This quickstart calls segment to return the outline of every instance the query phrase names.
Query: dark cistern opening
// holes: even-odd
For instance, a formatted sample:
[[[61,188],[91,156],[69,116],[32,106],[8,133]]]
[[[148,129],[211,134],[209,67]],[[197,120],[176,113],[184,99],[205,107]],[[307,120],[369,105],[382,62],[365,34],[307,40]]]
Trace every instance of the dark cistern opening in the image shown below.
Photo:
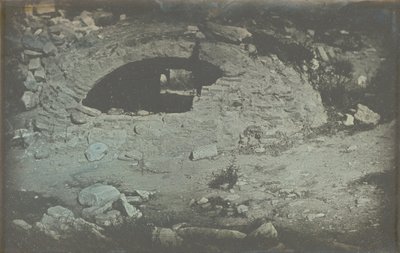
[[[195,94],[200,95],[202,86],[208,86],[213,84],[216,80],[222,76],[222,72],[220,68],[210,63],[196,59],[172,57],[160,57],[128,63],[116,69],[99,80],[89,92],[83,101],[83,105],[98,109],[106,114],[111,108],[120,108],[127,112],[136,112],[140,110],[144,110],[155,113],[161,112],[170,113],[179,113],[191,110]],[[175,73],[182,73],[187,75],[182,78],[177,78]]]

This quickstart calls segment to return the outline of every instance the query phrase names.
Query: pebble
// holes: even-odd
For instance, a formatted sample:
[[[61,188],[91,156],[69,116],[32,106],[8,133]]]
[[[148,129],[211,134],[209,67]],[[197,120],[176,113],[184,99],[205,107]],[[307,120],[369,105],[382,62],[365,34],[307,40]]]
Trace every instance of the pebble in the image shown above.
[[[120,21],[122,21],[126,20],[127,17],[126,14],[121,14],[120,17]]]
[[[244,214],[248,212],[249,211],[249,207],[245,205],[239,205],[236,209],[238,214]]]
[[[108,151],[108,147],[106,144],[102,143],[93,143],[95,144],[91,144],[85,152],[85,155],[88,161],[98,161],[102,159],[107,153]]]
[[[201,199],[197,201],[197,204],[201,205],[204,204],[208,203],[209,200],[207,198],[203,197]]]
[[[120,192],[114,187],[110,185],[106,185],[100,184],[98,183],[85,188],[81,190],[78,196],[78,200],[81,205],[86,206],[102,206],[111,201],[114,201],[120,198]]]
[[[77,124],[83,124],[87,123],[87,120],[85,116],[82,112],[77,111],[73,111],[70,116],[71,120],[72,123]]]

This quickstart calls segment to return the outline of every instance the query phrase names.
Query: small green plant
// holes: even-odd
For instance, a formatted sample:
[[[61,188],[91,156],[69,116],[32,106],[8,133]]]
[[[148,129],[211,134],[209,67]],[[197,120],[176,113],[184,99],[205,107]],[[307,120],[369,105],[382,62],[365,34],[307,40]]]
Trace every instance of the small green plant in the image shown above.
[[[231,189],[236,183],[238,179],[237,170],[232,164],[231,166],[230,166],[226,169],[222,170],[220,174],[214,175],[214,177],[209,184],[210,189],[211,188],[220,189],[221,187],[226,186],[225,188],[227,189]]]

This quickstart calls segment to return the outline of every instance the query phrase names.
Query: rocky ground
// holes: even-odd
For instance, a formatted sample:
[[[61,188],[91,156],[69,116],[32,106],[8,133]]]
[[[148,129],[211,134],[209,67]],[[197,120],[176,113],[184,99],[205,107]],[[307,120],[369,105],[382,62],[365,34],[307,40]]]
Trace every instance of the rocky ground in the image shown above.
[[[309,17],[302,16],[294,9],[265,5],[167,5],[159,1],[147,5],[117,6],[104,3],[72,6],[62,2],[45,4],[8,6],[6,21],[6,99],[5,103],[6,159],[6,252],[169,252],[395,252],[396,160],[395,47],[398,35],[390,28],[392,6],[378,6],[373,10],[351,5],[309,9]],[[361,22],[372,14],[376,17],[367,28]]]

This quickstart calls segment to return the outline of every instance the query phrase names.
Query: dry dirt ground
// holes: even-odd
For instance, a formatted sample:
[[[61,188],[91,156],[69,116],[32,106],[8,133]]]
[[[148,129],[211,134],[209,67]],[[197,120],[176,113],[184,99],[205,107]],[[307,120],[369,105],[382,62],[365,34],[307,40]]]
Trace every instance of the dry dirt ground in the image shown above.
[[[44,80],[36,78],[42,88],[37,91],[39,103],[29,110],[20,109],[18,102],[8,101],[6,157],[6,247],[11,252],[63,252],[122,252],[183,251],[178,248],[159,249],[141,237],[149,224],[161,227],[169,227],[182,222],[199,227],[225,228],[249,233],[264,222],[271,222],[277,230],[279,247],[245,244],[232,249],[230,245],[218,244],[212,247],[194,239],[189,249],[194,252],[395,252],[396,160],[394,105],[395,85],[393,51],[385,44],[390,36],[375,27],[368,31],[334,23],[320,27],[314,21],[308,21],[286,12],[270,12],[250,9],[258,14],[246,16],[236,12],[207,17],[212,23],[199,22],[197,16],[176,18],[167,11],[151,10],[144,13],[134,13],[111,10],[116,20],[106,25],[92,26],[83,31],[68,30],[63,22],[56,25],[67,36],[54,55],[41,55],[41,62],[46,74]],[[86,96],[105,76],[125,64],[152,58],[146,68],[174,68],[176,57],[188,59],[194,55],[196,36],[200,43],[198,58],[223,73],[210,85],[202,87],[201,96],[196,96],[192,90],[163,89],[177,96],[162,106],[178,107],[191,104],[184,112],[142,110],[122,113],[76,114]],[[39,220],[48,207],[58,204],[70,209],[79,217],[83,208],[76,199],[81,190],[95,183],[112,185],[128,196],[137,190],[156,192],[150,200],[137,206],[143,214],[142,220],[108,229],[110,241],[91,241],[78,232],[75,238],[58,242],[40,233],[16,230],[11,223],[15,219],[23,219],[32,225]],[[19,41],[24,34],[32,34],[40,28],[44,38],[54,42],[54,16],[26,18],[11,15],[6,18],[19,33],[8,34],[10,41]],[[24,81],[28,73],[29,60],[18,58],[26,49],[23,45],[9,46],[10,73],[19,73]],[[346,114],[355,115],[358,103],[368,105],[370,109],[380,114],[380,121],[367,126],[357,119],[354,124],[344,125]],[[253,35],[243,41],[233,41],[216,32],[213,23],[244,28]],[[98,142],[106,144],[109,152],[100,160],[91,162],[84,156],[89,145]],[[205,145],[216,145],[217,155],[198,160],[189,159],[192,150]],[[339,62],[352,65],[350,73],[332,75],[330,84],[325,74]],[[33,140],[12,140],[15,129],[26,129],[34,135]],[[224,172],[233,172],[233,178],[211,187],[216,178]],[[141,159],[123,161],[120,156],[133,151],[141,153]],[[318,53],[318,46],[334,51],[327,62]],[[13,99],[18,100],[26,88],[14,88]],[[66,16],[69,21],[80,15],[80,10]],[[201,198],[207,198],[210,204],[196,204]],[[199,26],[199,32],[191,33],[189,26]],[[367,82],[358,82],[361,75],[366,76]],[[119,14],[127,14],[127,18],[119,20]],[[18,78],[5,79],[18,83]]]

